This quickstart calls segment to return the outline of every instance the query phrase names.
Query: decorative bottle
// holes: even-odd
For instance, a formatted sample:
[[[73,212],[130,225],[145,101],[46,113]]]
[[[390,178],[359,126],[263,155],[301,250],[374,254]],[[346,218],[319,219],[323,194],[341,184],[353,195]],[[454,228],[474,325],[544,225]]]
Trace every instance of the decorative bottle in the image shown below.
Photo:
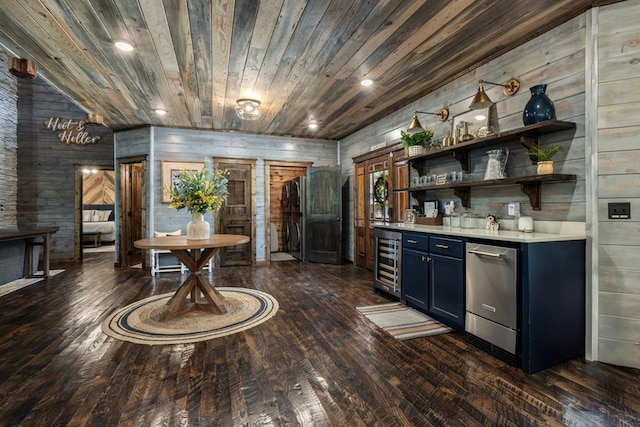
[[[445,135],[442,142],[442,146],[444,147],[448,147],[453,145],[453,139],[451,135],[451,131],[450,130],[446,130],[445,133]]]
[[[553,103],[549,97],[545,93],[547,86],[546,84],[540,84],[530,88],[531,96],[524,109],[523,114],[523,121],[524,125],[529,125],[548,120],[554,120],[556,117],[555,108]]]
[[[463,122],[464,133],[461,137],[461,142],[466,142],[474,139],[474,136],[469,133],[468,126],[469,123],[465,121],[466,122]]]

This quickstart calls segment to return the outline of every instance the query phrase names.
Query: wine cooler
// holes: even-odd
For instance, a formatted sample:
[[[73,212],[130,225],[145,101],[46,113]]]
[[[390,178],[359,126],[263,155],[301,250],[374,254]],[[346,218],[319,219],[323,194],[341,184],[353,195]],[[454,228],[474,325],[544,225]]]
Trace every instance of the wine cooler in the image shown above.
[[[395,296],[400,297],[401,289],[401,263],[402,233],[394,231],[376,228],[374,230],[374,252],[375,256],[374,271],[375,271],[373,288],[377,288]]]

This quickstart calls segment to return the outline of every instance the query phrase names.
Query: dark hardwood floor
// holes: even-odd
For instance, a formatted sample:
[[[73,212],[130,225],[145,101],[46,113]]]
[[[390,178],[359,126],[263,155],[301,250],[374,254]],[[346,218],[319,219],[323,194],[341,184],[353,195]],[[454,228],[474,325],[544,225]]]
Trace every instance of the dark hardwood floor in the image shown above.
[[[213,280],[218,285],[254,288],[274,295],[281,306],[276,316],[255,328],[216,340],[192,344],[168,346],[146,346],[119,341],[102,334],[100,322],[114,310],[147,296],[174,290],[179,281],[179,273],[165,273],[155,279],[140,269],[113,270],[112,254],[88,254],[83,264],[62,266],[66,272],[0,298],[0,425],[49,426],[341,426],[409,426],[446,425],[483,426],[570,425],[575,426],[638,425],[640,421],[640,371],[576,359],[530,376],[469,345],[460,333],[400,342],[373,326],[353,307],[387,301],[387,297],[371,292],[371,274],[350,265],[339,266],[276,261],[269,266],[224,268],[214,271]]]

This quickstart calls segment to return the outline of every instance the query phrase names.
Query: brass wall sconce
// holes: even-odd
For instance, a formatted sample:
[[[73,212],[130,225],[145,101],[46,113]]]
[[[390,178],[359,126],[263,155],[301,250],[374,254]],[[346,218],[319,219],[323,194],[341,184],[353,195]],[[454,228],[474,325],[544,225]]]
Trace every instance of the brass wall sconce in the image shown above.
[[[479,85],[477,93],[474,97],[472,102],[469,107],[471,109],[478,109],[487,108],[493,105],[494,103],[488,96],[484,90],[483,83],[490,84],[498,86],[503,86],[503,92],[505,96],[511,96],[517,93],[521,85],[520,81],[512,77],[509,81],[503,84],[490,82],[482,80],[479,80]]]
[[[449,116],[449,110],[447,107],[443,107],[438,113],[419,111],[415,111],[409,127],[406,133],[413,134],[424,131],[418,119],[417,115],[418,113],[425,114],[434,115],[438,117],[439,121],[443,122],[447,120]]]
[[[238,99],[236,102],[236,107],[235,111],[237,116],[241,119],[246,120],[255,120],[259,118],[261,114],[259,108],[261,104],[260,101],[253,99]]]

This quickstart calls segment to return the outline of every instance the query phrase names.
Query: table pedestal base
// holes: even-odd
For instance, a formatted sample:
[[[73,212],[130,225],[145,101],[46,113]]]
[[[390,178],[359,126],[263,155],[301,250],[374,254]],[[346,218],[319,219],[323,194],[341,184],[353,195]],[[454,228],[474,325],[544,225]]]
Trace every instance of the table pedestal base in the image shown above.
[[[169,308],[163,320],[169,320],[189,312],[199,310],[209,312],[215,314],[226,314],[227,310],[224,304],[224,297],[209,282],[201,273],[202,269],[217,252],[219,248],[208,248],[203,251],[199,249],[187,250],[170,250],[188,269],[190,274],[167,303]],[[206,301],[202,301],[202,295]],[[190,300],[186,299],[190,296]]]

